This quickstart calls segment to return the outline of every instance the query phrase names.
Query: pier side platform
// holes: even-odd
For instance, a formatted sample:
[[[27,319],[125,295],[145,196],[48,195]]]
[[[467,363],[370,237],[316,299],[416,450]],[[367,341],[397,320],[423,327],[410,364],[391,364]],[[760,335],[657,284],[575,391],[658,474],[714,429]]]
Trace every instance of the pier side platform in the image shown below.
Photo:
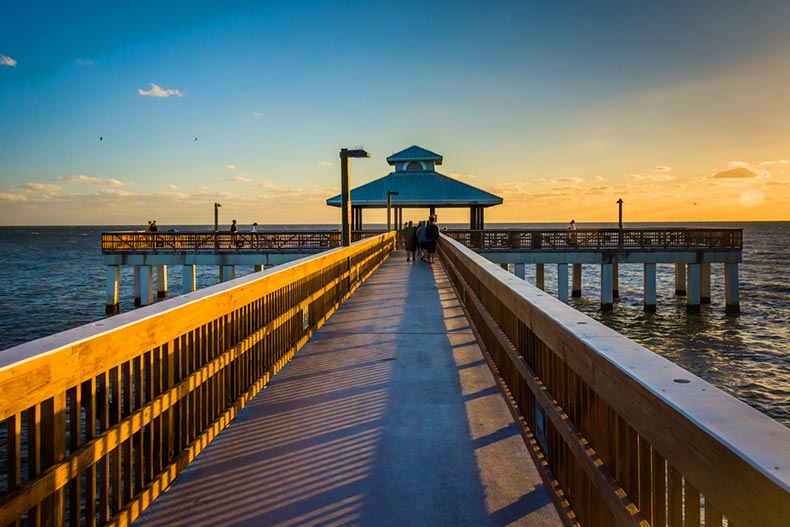
[[[397,251],[349,298],[270,383],[133,524],[137,527],[235,525],[395,525],[509,525],[552,526],[562,524],[479,348],[462,309],[441,264],[408,263]]]

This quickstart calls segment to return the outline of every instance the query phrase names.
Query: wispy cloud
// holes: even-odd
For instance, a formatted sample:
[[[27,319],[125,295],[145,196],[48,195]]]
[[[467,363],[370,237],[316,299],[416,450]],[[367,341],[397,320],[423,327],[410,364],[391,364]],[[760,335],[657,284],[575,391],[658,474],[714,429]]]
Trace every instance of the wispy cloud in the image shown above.
[[[261,112],[253,112],[252,115],[254,118],[259,119],[263,117],[263,113]]]
[[[0,65],[3,65],[13,67],[17,65],[17,61],[10,57],[6,55],[0,54]]]
[[[236,175],[229,178],[228,177],[228,181],[244,183],[250,183],[253,181],[252,180],[248,178],[241,175]]]
[[[82,67],[87,67],[92,66],[96,63],[93,60],[85,58],[78,58],[74,61],[77,66]]]
[[[236,170],[237,167],[236,166],[232,164],[228,164],[227,166],[226,164],[226,169],[230,171]]]
[[[75,176],[59,177],[55,180],[69,182],[89,183],[99,185],[115,187],[121,186],[122,184],[119,180],[115,179],[107,178],[100,178],[92,177],[84,175],[79,175]]]
[[[327,161],[320,161],[318,164],[318,166],[323,167],[327,167],[331,166],[331,163]]]
[[[167,186],[169,190],[174,191],[176,191],[178,187],[174,184],[168,184]]]
[[[748,163],[737,161],[729,162],[729,167],[728,169],[716,172],[710,175],[709,178],[715,180],[735,180],[758,179],[769,178],[770,174],[768,171],[754,167]]]
[[[44,192],[50,192],[48,193],[56,192],[62,189],[62,187],[58,185],[53,184],[39,183],[34,183],[30,182],[19,186],[21,188],[29,191]]]
[[[657,172],[668,172],[672,170],[672,168],[668,166],[660,165],[659,165],[655,167],[654,171]]]
[[[169,97],[174,95],[179,97],[183,97],[183,93],[179,90],[175,89],[164,89],[154,83],[150,83],[150,90],[145,90],[138,88],[138,92],[141,96],[158,97]]]
[[[582,183],[583,179],[576,177],[568,177],[564,178],[556,178],[558,179],[550,178],[544,178],[539,181],[545,184],[557,184],[561,183],[568,184],[575,184]]]
[[[780,165],[790,165],[790,160],[782,159],[778,160],[776,160],[764,161],[760,162],[759,165],[763,166]]]
[[[0,192],[0,201],[26,201],[27,197],[23,195],[7,193]]]

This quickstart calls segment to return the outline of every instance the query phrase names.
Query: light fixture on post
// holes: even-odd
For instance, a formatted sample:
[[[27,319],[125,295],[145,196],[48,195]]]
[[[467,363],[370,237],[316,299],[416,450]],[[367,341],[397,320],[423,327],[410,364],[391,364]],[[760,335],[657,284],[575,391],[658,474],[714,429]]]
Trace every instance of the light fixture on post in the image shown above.
[[[396,196],[400,193],[396,191],[387,191],[387,232],[391,232],[391,216],[392,196]]]
[[[621,248],[623,247],[623,222],[622,209],[623,201],[620,197],[616,203],[618,204],[619,208],[619,214],[618,227],[619,231],[618,236],[618,247]]]
[[[347,247],[351,245],[350,216],[351,208],[348,161],[349,158],[369,158],[370,154],[361,148],[353,149],[342,148],[340,152],[341,170],[341,245]]]
[[[215,202],[214,205],[214,233],[218,232],[218,210],[222,205],[219,203]]]

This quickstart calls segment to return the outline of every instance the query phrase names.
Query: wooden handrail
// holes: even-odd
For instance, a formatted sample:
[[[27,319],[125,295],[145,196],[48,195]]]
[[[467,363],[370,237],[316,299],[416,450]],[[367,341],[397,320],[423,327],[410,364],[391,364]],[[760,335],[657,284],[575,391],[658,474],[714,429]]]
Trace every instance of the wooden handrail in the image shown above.
[[[478,335],[478,339],[509,400],[511,408],[549,488],[558,489],[555,501],[563,508],[570,508],[575,521],[584,526],[635,525],[699,525],[702,516],[706,527],[721,527],[725,517],[729,526],[787,525],[790,514],[790,430],[699,378],[534,287],[444,235],[439,243],[439,254]]]
[[[615,229],[580,229],[573,231],[562,229],[520,229],[448,230],[443,233],[470,248],[488,250],[561,250],[565,251],[618,249],[647,251],[666,250],[710,249],[723,250],[742,250],[743,242],[742,229],[707,229],[685,228],[635,229]]]
[[[379,266],[395,246],[395,233],[379,236],[257,273],[5,350],[0,356],[0,487],[0,526],[26,519],[31,524],[128,525],[270,380],[347,297]],[[125,238],[122,242],[134,245],[140,238]]]

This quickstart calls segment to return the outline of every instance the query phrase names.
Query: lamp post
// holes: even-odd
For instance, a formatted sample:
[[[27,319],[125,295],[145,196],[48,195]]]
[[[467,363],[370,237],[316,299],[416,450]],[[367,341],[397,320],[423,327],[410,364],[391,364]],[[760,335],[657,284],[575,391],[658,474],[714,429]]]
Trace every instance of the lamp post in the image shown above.
[[[623,244],[623,222],[622,209],[623,201],[620,197],[617,202],[619,209],[619,215],[618,226],[619,230],[618,243],[619,248],[622,248]]]
[[[218,232],[218,210],[222,205],[216,202],[214,204],[214,233]]]
[[[218,233],[218,210],[221,206],[221,204],[217,202],[214,202],[214,230],[215,250],[219,250]]]
[[[341,245],[347,247],[351,245],[350,226],[350,218],[351,206],[349,181],[348,158],[369,158],[370,154],[363,149],[352,149],[342,148],[339,153],[341,164]]]
[[[400,193],[396,191],[387,191],[387,232],[391,232],[391,216],[392,196],[396,196]]]

